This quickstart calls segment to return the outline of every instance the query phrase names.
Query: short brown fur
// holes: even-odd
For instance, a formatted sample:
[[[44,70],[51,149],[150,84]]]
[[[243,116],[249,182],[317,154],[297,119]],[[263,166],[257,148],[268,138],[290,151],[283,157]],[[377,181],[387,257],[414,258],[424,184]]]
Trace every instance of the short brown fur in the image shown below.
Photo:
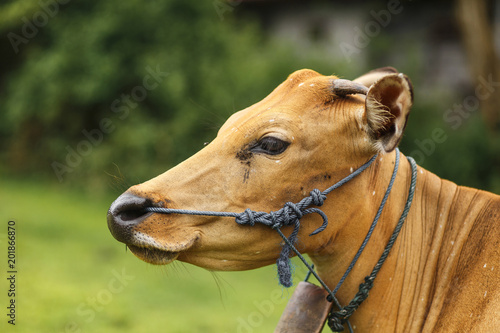
[[[384,116],[365,103],[365,95],[337,96],[330,88],[334,76],[326,77],[310,70],[302,70],[293,74],[267,97],[254,105],[233,115],[220,130],[216,139],[198,153],[176,167],[149,181],[132,187],[127,192],[159,204],[167,201],[170,208],[240,212],[247,208],[259,211],[277,211],[287,201],[298,202],[314,188],[324,190],[378,153],[377,159],[364,173],[329,195],[322,208],[329,218],[328,228],[313,237],[308,235],[321,224],[321,218],[312,214],[302,218],[298,244],[299,251],[309,254],[323,280],[333,289],[349,264],[367,232],[389,182],[395,160],[394,142],[398,142],[405,126],[412,100],[411,88],[403,84],[409,80],[391,70],[373,72],[357,81],[369,86],[368,97],[378,95],[386,82],[402,87],[397,94],[386,94],[391,101],[378,101],[389,105],[396,98],[400,112],[387,118],[398,126],[399,131],[381,133],[387,140],[383,142],[369,133],[374,129],[366,120]],[[491,193],[459,186],[419,167],[414,201],[404,226],[367,299],[350,319],[356,332],[495,332],[500,330],[500,196]],[[158,254],[165,253],[165,258],[180,260],[213,270],[247,270],[274,263],[281,250],[280,239],[276,232],[262,225],[240,227],[233,219],[154,214],[132,228],[129,245],[144,248],[133,252],[140,258],[154,264],[166,263],[158,259]],[[344,306],[355,294],[364,277],[369,274],[380,255],[402,212],[408,192],[411,172],[409,164],[402,155],[400,167],[389,199],[371,239],[356,265],[337,295]],[[281,155],[252,154],[250,166],[241,162],[249,156],[239,153],[250,143],[270,134],[291,143]],[[117,228],[111,216],[110,229]],[[287,227],[282,230],[288,235],[292,230]],[[153,248],[155,255],[146,255]],[[269,284],[276,280],[270,276]]]

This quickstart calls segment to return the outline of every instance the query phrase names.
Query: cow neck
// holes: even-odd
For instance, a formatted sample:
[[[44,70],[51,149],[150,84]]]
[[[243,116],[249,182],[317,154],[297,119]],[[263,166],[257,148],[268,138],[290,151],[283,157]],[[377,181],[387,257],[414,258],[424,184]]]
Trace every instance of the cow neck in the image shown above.
[[[328,324],[333,332],[340,332],[344,331],[344,324],[347,324],[349,331],[353,332],[352,328],[349,322],[349,318],[360,305],[368,296],[368,292],[373,286],[374,280],[386,259],[402,227],[411,206],[415,189],[417,172],[416,164],[412,157],[407,157],[412,169],[411,182],[407,200],[401,216],[380,258],[374,267],[370,275],[366,276],[363,283],[360,284],[359,290],[347,306],[341,306],[335,295],[354,266],[367,244],[379,219],[386,202],[391,191],[398,171],[400,154],[399,150],[396,147],[396,159],[391,179],[374,219],[366,236],[347,269],[333,291],[331,290],[315,271],[313,266],[309,265],[305,259],[285,235],[278,228],[277,231],[286,243],[295,253],[304,264],[308,268],[309,272],[306,277],[306,281],[312,273],[318,281],[328,293],[327,300],[334,303],[338,309],[338,311],[331,310],[328,316]]]
[[[397,238],[411,207],[415,191],[417,176],[417,165],[413,158],[407,157],[411,167],[411,179],[406,202],[404,206],[403,211],[379,259],[373,268],[371,273],[364,278],[364,282],[359,285],[359,290],[347,306],[341,308],[337,311],[332,310],[328,317],[328,324],[333,332],[342,332],[344,329],[343,324],[347,323],[349,327],[349,331],[352,332],[348,319],[367,297],[370,290],[373,286],[374,281],[383,264],[387,258]],[[399,151],[396,151],[396,155],[395,170],[387,191],[382,202],[386,201],[386,196],[392,186],[393,179],[396,173],[399,155]],[[334,290],[338,290],[348,273],[352,265],[352,261],[351,264],[339,282]],[[382,204],[376,216],[380,216]],[[373,222],[367,237],[374,227]],[[360,252],[359,250],[354,258],[357,260],[357,256]]]

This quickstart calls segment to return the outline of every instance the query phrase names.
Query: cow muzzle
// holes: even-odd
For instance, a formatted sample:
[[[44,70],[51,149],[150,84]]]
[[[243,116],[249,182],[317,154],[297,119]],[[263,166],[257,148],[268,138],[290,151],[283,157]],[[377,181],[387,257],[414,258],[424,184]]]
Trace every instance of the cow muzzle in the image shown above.
[[[154,213],[144,211],[146,207],[154,206],[151,200],[134,195],[126,192],[118,197],[111,205],[107,215],[107,219],[108,227],[112,235],[119,241],[126,244],[133,254],[142,260],[152,264],[166,264],[174,260],[178,257],[179,252],[167,249],[156,241],[154,238],[136,230],[136,228]]]
[[[139,197],[129,193],[124,193],[117,198],[111,205],[107,215],[107,219],[108,227],[112,234],[117,240],[126,244],[133,243],[133,229],[147,218],[152,213],[147,213],[144,209],[147,207],[153,205],[151,201],[147,199]]]

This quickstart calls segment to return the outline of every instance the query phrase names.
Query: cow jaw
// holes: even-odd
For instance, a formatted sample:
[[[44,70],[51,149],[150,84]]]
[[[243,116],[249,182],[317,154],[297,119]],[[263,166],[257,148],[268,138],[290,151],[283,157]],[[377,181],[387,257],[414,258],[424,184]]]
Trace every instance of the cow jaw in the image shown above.
[[[171,252],[154,248],[134,246],[135,245],[128,245],[128,247],[133,254],[138,258],[148,263],[156,265],[165,265],[177,259],[179,252]]]
[[[188,238],[177,241],[171,241],[167,243],[161,243],[154,238],[142,232],[134,232],[133,238],[134,242],[131,244],[127,244],[127,246],[134,255],[140,259],[148,263],[158,265],[164,265],[176,260],[181,252],[186,251],[193,246],[198,238],[197,233],[193,234]]]

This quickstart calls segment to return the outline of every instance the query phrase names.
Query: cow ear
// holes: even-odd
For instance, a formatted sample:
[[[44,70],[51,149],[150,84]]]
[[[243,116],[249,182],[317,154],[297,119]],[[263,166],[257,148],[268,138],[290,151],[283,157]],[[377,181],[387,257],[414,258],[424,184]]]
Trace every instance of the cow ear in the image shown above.
[[[389,152],[395,149],[402,137],[413,101],[413,96],[412,85],[410,81],[405,75],[401,74],[392,74],[384,76],[374,83],[369,90],[365,102],[365,108],[369,134],[374,142],[377,150],[382,151]]]
[[[369,88],[370,87],[377,81],[381,78],[388,75],[393,74],[395,74],[400,73],[393,67],[384,67],[376,69],[375,69],[353,80],[354,82],[362,84]]]

